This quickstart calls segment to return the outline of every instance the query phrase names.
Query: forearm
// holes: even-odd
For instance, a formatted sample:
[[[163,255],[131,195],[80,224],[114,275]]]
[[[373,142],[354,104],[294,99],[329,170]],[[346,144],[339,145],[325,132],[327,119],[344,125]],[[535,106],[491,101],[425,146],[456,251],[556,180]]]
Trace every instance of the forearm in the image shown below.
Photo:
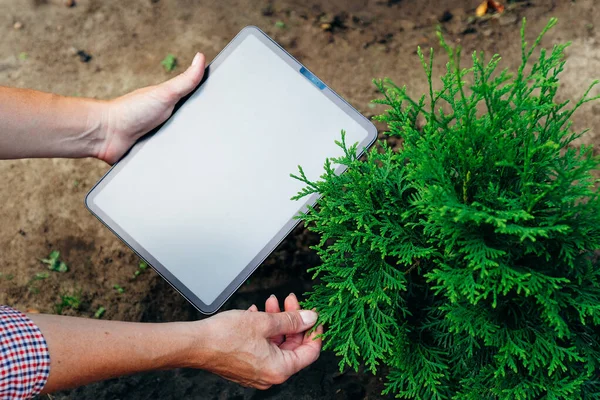
[[[66,97],[31,90],[0,87],[0,159],[32,158],[45,157],[63,157],[74,158],[96,156],[103,143],[103,121],[106,117],[106,102],[92,99]]]
[[[48,393],[122,375],[145,371],[189,366],[193,354],[195,364],[201,363],[202,353],[198,339],[202,337],[201,330],[205,328],[203,322],[157,324],[108,321],[39,314],[28,315],[40,329],[45,337],[50,353],[50,376],[42,393]]]

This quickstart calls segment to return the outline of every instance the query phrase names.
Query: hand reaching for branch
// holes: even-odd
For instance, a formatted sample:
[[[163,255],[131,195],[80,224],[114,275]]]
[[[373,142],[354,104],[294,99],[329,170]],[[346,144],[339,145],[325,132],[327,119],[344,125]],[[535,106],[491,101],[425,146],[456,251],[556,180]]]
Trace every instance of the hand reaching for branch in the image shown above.
[[[284,307],[285,311],[281,313],[277,298],[272,295],[265,303],[266,312],[258,312],[257,306],[253,306],[247,311],[229,311],[221,313],[209,319],[210,323],[207,339],[202,351],[209,350],[210,356],[203,368],[246,386],[265,389],[274,384],[285,382],[289,377],[317,360],[321,349],[321,339],[315,337],[322,332],[322,327],[318,327],[313,333],[306,333],[317,321],[317,315],[314,311],[302,310],[295,295],[291,294],[285,299]]]
[[[315,337],[322,332],[322,326],[309,334],[317,319],[315,311],[301,310],[296,297],[290,294],[285,301],[284,312],[280,311],[277,299],[273,296],[266,301],[266,312],[259,312],[255,305],[248,310],[235,310],[223,312],[201,321],[157,324],[110,321],[40,314],[33,314],[29,316],[41,330],[49,347],[51,364],[50,375],[43,392],[47,393],[78,386],[99,380],[149,370],[185,367],[205,369],[246,386],[264,389],[286,381],[289,377],[318,359],[321,348],[321,339]]]

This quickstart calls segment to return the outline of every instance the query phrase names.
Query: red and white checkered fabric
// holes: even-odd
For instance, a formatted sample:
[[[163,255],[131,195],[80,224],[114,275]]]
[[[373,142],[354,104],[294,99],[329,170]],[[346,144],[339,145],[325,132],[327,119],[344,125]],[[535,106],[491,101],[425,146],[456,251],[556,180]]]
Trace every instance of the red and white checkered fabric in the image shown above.
[[[40,393],[47,381],[50,370],[50,359],[47,344],[40,330],[25,314],[6,306],[0,306],[0,399],[28,399]]]

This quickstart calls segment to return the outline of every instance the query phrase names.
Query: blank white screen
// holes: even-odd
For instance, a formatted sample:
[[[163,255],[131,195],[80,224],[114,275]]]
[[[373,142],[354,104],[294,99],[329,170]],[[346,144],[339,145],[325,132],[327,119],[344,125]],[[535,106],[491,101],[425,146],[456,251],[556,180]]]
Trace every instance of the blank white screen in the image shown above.
[[[340,139],[340,130],[347,130],[347,143],[362,142],[367,136],[367,131],[331,101],[315,86],[253,35],[249,35],[209,77],[203,85],[181,108],[173,118],[142,147],[93,199],[95,205],[113,220],[206,304],[211,304],[298,211],[303,203],[290,200],[304,185],[288,175],[297,172],[297,166],[301,165],[310,179],[317,179],[323,171],[323,163],[326,158],[342,155],[334,141]]]

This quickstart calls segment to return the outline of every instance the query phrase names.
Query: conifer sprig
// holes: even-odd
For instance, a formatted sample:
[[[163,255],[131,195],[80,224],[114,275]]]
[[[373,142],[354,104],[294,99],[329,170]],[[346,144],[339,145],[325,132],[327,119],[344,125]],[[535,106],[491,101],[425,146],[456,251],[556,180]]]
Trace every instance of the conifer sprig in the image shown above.
[[[433,89],[433,49],[428,58],[417,50],[429,84],[428,94],[415,100],[390,80],[374,81],[384,97],[374,101],[389,108],[377,119],[388,124],[388,134],[402,138],[402,146],[395,151],[383,142],[380,149],[370,151],[364,160],[356,159],[357,145],[348,146],[342,133],[343,156],[327,161],[320,181],[309,181],[301,169],[296,177],[307,185],[296,198],[318,193],[323,196],[315,208],[300,216],[310,229],[322,235],[320,243],[314,247],[323,262],[313,269],[317,281],[305,304],[317,308],[326,327],[325,345],[341,357],[340,368],[365,366],[374,373],[384,364],[389,370],[386,392],[408,399],[555,399],[600,398],[599,360],[600,354],[600,271],[593,251],[600,249],[600,200],[592,172],[600,169],[591,147],[572,143],[584,133],[571,131],[572,114],[582,105],[599,97],[590,95],[595,82],[573,106],[556,100],[567,44],[540,50],[543,35],[557,23],[553,18],[531,46],[525,40],[525,20],[521,32],[522,63],[515,74],[498,69],[499,55],[486,61],[483,53],[474,52],[471,68],[460,67],[461,49],[450,47],[439,33],[440,42],[449,59],[440,90]],[[335,175],[336,165],[347,166],[345,174]]]

